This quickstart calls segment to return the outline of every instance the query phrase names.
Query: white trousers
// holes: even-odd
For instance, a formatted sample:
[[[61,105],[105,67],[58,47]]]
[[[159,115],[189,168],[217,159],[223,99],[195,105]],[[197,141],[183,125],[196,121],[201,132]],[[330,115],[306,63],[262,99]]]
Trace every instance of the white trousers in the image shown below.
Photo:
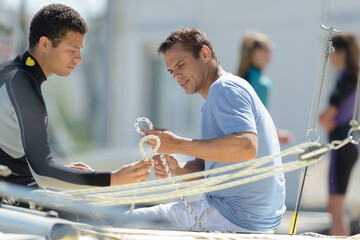
[[[194,230],[199,231],[201,230],[191,214],[190,214],[183,202],[176,202],[174,203],[162,204],[151,207],[135,209],[131,215],[129,212],[124,213],[120,220],[115,222],[114,226],[119,227],[130,228],[172,230]],[[196,201],[190,202],[189,204],[203,226],[208,231],[235,232],[255,232],[240,227],[232,223],[220,214],[217,209],[212,206],[206,199],[204,194],[201,199]],[[130,221],[128,222],[124,221],[124,215],[126,220],[126,215],[133,217],[134,221]]]

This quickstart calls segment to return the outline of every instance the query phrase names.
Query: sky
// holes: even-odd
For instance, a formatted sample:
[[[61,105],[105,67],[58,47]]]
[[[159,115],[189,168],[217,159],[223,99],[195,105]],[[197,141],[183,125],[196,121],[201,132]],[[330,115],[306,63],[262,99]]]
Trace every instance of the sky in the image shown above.
[[[19,9],[21,2],[25,1],[27,11],[32,15],[36,13],[40,9],[44,6],[53,3],[61,3],[69,6],[73,8],[79,12],[85,20],[91,16],[95,16],[101,14],[106,10],[106,6],[107,2],[106,0],[88,0],[84,1],[80,0],[60,0],[56,1],[52,0],[0,0],[0,3],[4,4],[3,6],[7,9],[15,10]]]

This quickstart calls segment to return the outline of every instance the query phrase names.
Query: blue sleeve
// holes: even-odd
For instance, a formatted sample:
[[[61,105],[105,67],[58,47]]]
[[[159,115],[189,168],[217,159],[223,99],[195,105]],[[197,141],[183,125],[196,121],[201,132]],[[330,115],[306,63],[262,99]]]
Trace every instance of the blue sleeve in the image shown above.
[[[254,107],[250,93],[246,89],[242,87],[233,88],[228,86],[220,89],[217,93],[213,101],[214,112],[216,112],[217,121],[221,126],[223,130],[226,134],[231,134],[236,132],[247,131],[257,133],[255,120],[253,112]]]

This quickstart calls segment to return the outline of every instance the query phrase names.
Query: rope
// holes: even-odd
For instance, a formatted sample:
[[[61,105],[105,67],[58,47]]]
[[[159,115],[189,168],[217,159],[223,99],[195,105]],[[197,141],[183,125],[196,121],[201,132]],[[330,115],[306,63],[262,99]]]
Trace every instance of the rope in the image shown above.
[[[176,197],[180,195],[185,196],[218,190],[250,182],[272,176],[281,172],[286,172],[301,168],[320,160],[320,158],[308,160],[300,160],[280,165],[269,166],[260,168],[256,168],[270,161],[275,158],[292,154],[297,154],[304,153],[309,147],[320,146],[318,143],[304,143],[281,152],[281,153],[231,165],[226,167],[200,172],[173,177],[173,179],[162,179],[132,184],[123,185],[115,187],[110,187],[94,188],[72,191],[50,193],[62,198],[70,198],[74,200],[80,200],[98,202],[97,204],[104,205],[125,204],[142,203],[157,200],[163,200]],[[173,185],[160,186],[163,184],[175,181],[190,179],[197,177],[229,171],[233,171],[240,168],[243,168],[233,173],[187,182],[177,183]],[[149,193],[159,191],[174,189],[179,189],[179,191],[155,194],[147,196],[134,196],[134,194]],[[222,183],[235,178],[250,176],[250,175],[257,175],[228,183]],[[133,195],[132,197],[120,198],[116,197]]]
[[[287,172],[307,166],[320,160],[326,152],[334,149],[338,149],[350,142],[351,139],[348,138],[342,141],[334,141],[330,144],[326,146],[322,146],[318,144],[312,144],[312,146],[307,149],[309,153],[313,153],[313,156],[308,157],[309,160],[301,160],[294,162],[278,165],[265,167],[249,171],[249,168],[230,174],[199,180],[193,181],[190,183],[181,183],[177,184],[176,188],[183,187],[188,187],[180,191],[184,195],[190,195],[223,189],[259,180],[283,172]],[[165,194],[161,193],[143,197],[131,197],[120,199],[110,199],[108,195],[103,197],[109,201],[106,204],[114,205],[112,204],[126,204],[134,201],[138,203],[141,202],[145,202],[157,200],[163,200],[176,197],[178,193],[171,192]],[[241,179],[236,181],[220,184],[222,185],[214,185],[216,184],[236,178],[243,177],[250,175],[255,175],[245,179]],[[148,188],[144,189],[148,193],[154,191],[164,190],[165,188],[157,187],[155,188]],[[260,161],[253,165],[260,165]],[[322,153],[316,151],[322,149]],[[251,168],[255,168],[255,166],[251,166]],[[264,160],[263,158],[258,160]]]
[[[160,140],[157,136],[151,135],[150,135],[142,138],[139,142],[139,149],[143,159],[144,160],[152,159],[153,155],[156,153],[160,146],[161,141]],[[144,150],[143,143],[148,140],[150,140],[151,139],[156,141],[156,144],[154,148],[151,152],[149,156],[150,157],[147,157]],[[132,203],[132,204],[129,211],[129,215],[131,215],[134,209],[135,205],[135,203]],[[136,193],[134,193],[134,198],[136,195]],[[136,186],[135,188],[137,188]]]
[[[81,189],[58,192],[55,192],[55,194],[64,195],[77,195],[79,196],[84,195],[88,195],[92,193],[103,194],[107,192],[111,192],[131,189],[138,185],[139,188],[144,187],[151,186],[155,184],[164,184],[169,183],[174,180],[175,181],[181,181],[188,180],[193,178],[197,178],[213,174],[216,174],[234,170],[239,169],[243,167],[251,165],[261,161],[270,161],[275,158],[282,157],[295,154],[299,154],[304,152],[306,148],[320,144],[314,143],[303,143],[284,150],[277,154],[262,157],[254,160],[241,162],[227,166],[215,169],[177,176],[173,177],[173,179],[165,178],[167,179],[160,179],[143,182],[123,185],[107,187],[102,187]]]
[[[248,172],[230,174],[223,176],[215,177],[206,179],[206,181],[196,180],[191,182],[191,185],[183,185],[188,183],[179,183],[176,187],[180,188],[185,186],[189,187],[181,189],[177,192],[157,193],[149,195],[143,196],[130,197],[116,198],[116,195],[112,198],[105,196],[99,197],[71,196],[71,199],[85,201],[93,201],[95,206],[125,205],[135,203],[143,203],[170,199],[176,197],[180,194],[183,196],[188,196],[196,194],[219,190],[240,185],[259,180],[275,175],[282,172],[289,172],[301,168],[319,161],[322,157],[307,161],[300,161],[292,162],[281,165],[267,167]],[[234,178],[245,177],[249,175],[255,175],[250,177],[240,179],[232,182],[228,182],[217,185],[215,184],[226,180],[230,180]],[[157,188],[146,188],[141,191],[146,190],[147,193],[165,189],[159,187]],[[142,189],[133,189],[137,193]],[[60,195],[56,197],[66,197],[66,195]],[[127,192],[128,195],[134,192]],[[205,185],[203,187],[199,184]]]
[[[201,231],[205,231],[205,229],[194,212],[191,207],[183,196],[179,195],[179,196],[181,200],[184,204],[191,215],[194,219],[198,226],[200,227]],[[150,130],[153,130],[153,126],[152,122],[148,119],[144,117],[143,117],[135,120],[135,125],[134,123],[135,130],[139,133],[143,135],[145,135],[142,130],[138,127],[138,124],[143,121],[147,123],[149,127]],[[163,165],[164,166],[168,176],[171,180],[173,185],[175,185],[175,182],[173,178],[170,170],[164,155],[160,153],[160,157]],[[155,151],[155,153],[158,149],[160,145],[160,138],[159,141],[158,147]],[[176,193],[177,192],[180,190],[178,188],[174,188],[176,189]]]
[[[351,121],[350,120],[350,125],[353,127],[349,130],[348,137],[353,137],[352,143],[355,144],[359,144],[359,142],[360,140],[355,138],[352,134],[352,133],[356,131],[360,131],[359,120],[360,116],[359,115],[360,111],[359,113],[360,92],[360,72],[359,70],[358,76],[356,92],[354,108],[353,113],[353,117]]]
[[[324,41],[325,35],[324,31],[321,36],[321,44],[318,57],[316,72],[316,75],[314,85],[313,95],[312,100],[309,117],[308,126],[308,130],[306,136],[306,141],[308,141],[308,137],[311,131],[315,131],[318,135],[316,142],[318,141],[320,137],[318,133],[317,133],[316,126],[317,121],[315,118],[314,123],[314,124],[312,128],[310,127],[311,123],[312,116],[315,99],[316,93],[316,88],[318,80],[318,76],[320,65],[320,63],[322,52]],[[324,24],[326,24],[328,12],[328,8],[329,6],[330,0],[328,0],[326,6],[324,21]]]
[[[239,163],[222,168],[178,176],[175,177],[132,184],[123,185],[115,187],[105,187],[63,192],[52,192],[46,191],[45,194],[50,194],[57,199],[62,198],[66,200],[69,199],[76,203],[76,201],[85,201],[89,204],[98,207],[105,206],[124,205],[157,201],[169,199],[180,196],[187,196],[224,189],[260,180],[280,173],[284,173],[305,167],[315,163],[322,159],[325,153],[338,149],[351,142],[353,138],[349,137],[341,141],[336,140],[326,145],[322,145],[318,143],[306,142],[285,150],[277,154]],[[258,168],[260,166],[265,164],[275,158],[291,155],[299,153],[299,160],[279,165],[269,166]],[[225,172],[232,171],[231,173],[216,176],[189,182],[184,182],[174,183],[177,181],[188,179],[192,179],[196,177]],[[177,190],[158,193],[152,193],[154,192],[170,190],[173,189]],[[172,182],[172,184],[161,186],[161,184]],[[146,196],[136,196],[142,193],[146,193]],[[38,189],[37,193],[42,193]]]

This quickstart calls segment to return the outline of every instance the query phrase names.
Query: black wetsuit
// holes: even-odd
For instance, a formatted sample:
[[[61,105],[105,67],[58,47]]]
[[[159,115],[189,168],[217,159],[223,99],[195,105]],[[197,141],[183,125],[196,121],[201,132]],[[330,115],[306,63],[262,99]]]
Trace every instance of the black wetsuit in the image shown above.
[[[342,72],[332,93],[330,99],[330,104],[336,106],[338,110],[338,112],[335,119],[337,124],[335,129],[329,133],[329,138],[330,142],[334,140],[343,140],[348,137],[348,133],[351,127],[349,123],[353,116],[353,112],[355,101],[356,91],[356,87],[351,83],[349,78],[345,72]],[[349,143],[339,149],[331,151],[331,158],[329,172],[329,190],[330,194],[345,194],[347,189],[351,171],[358,157],[359,153],[357,145]]]
[[[51,153],[51,149],[46,129],[47,125],[47,112],[40,86],[47,79],[40,66],[32,56],[26,52],[17,57],[13,60],[0,65],[0,164],[8,166],[12,172],[11,176],[7,177],[0,177],[0,181],[10,182],[25,185],[31,184],[35,179],[37,184],[44,188],[66,189],[83,188],[87,186],[110,186],[110,172],[85,171],[72,168],[66,167],[54,161]]]

